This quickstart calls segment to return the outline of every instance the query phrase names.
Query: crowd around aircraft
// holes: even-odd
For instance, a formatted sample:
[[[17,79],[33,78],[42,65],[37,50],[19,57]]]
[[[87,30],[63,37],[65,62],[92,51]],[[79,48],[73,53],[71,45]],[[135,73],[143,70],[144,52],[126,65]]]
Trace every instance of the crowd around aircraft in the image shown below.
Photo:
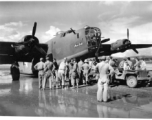
[[[37,25],[36,21],[33,26],[32,35],[25,35],[22,39],[17,42],[8,42],[0,41],[0,64],[11,64],[15,61],[19,62],[21,72],[24,73],[29,73],[30,69],[30,73],[34,73],[35,70],[34,70],[33,66],[38,62],[40,57],[46,57],[46,55],[50,57],[51,58],[56,58],[58,63],[60,63],[62,59],[66,57],[66,58],[70,59],[74,58],[81,59],[79,58],[84,59],[92,57],[98,58],[98,56],[106,55],[110,55],[119,52],[124,52],[129,49],[131,49],[138,53],[137,48],[143,48],[152,47],[152,44],[131,44],[131,42],[129,39],[129,29],[127,29],[127,38],[118,40],[115,42],[111,44],[101,44],[110,40],[109,38],[101,40],[101,31],[99,28],[95,27],[85,26],[84,28],[77,30],[73,30],[72,27],[69,31],[61,32],[57,33],[55,37],[47,42],[42,44],[41,42],[40,44],[38,38],[35,36]],[[24,63],[26,63],[27,61],[28,65]]]

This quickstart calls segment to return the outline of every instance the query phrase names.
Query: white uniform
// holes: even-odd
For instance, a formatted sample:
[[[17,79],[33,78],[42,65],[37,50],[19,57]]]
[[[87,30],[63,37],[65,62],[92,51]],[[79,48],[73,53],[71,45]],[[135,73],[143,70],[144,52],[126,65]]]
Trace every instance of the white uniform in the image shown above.
[[[63,87],[65,84],[65,72],[66,64],[63,60],[60,64],[58,71],[58,76],[60,80],[61,78],[62,84]]]
[[[140,68],[142,70],[146,70],[146,65],[145,61],[141,61]]]
[[[98,63],[96,67],[97,70],[98,68],[99,74],[98,86],[97,97],[97,101],[102,101],[106,102],[108,99],[108,89],[109,79],[107,74],[108,72],[108,70],[113,70],[111,66],[110,66],[108,62],[107,62],[101,61],[103,62]]]

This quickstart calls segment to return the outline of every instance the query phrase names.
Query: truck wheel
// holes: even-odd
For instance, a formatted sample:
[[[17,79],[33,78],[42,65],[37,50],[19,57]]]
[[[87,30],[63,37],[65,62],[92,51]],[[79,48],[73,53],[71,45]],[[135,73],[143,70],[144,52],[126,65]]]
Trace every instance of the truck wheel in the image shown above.
[[[135,76],[131,76],[127,77],[127,78],[126,82],[129,87],[134,88],[137,86],[137,80]]]

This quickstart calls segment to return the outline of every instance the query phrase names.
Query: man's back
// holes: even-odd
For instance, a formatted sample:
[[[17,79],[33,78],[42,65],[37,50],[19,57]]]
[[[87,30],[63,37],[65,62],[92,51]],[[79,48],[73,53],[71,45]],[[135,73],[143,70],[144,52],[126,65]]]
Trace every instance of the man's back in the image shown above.
[[[85,63],[84,62],[83,66],[82,66],[84,71],[88,71],[89,69],[89,64]]]
[[[62,61],[59,66],[59,70],[65,70],[66,64],[64,61]]]
[[[37,70],[41,70],[44,69],[44,63],[41,61],[36,64],[37,68]]]
[[[75,62],[73,65],[73,72],[78,72],[78,64]]]
[[[78,64],[79,71],[82,70],[83,62],[81,61],[79,61]]]
[[[52,71],[54,67],[53,64],[54,63],[50,61],[46,61],[45,64],[45,72],[48,71]]]
[[[98,63],[97,65],[97,69],[98,69],[101,81],[105,82],[106,80],[107,82],[108,77],[107,79],[107,75],[109,68],[109,64],[103,61],[103,62]]]

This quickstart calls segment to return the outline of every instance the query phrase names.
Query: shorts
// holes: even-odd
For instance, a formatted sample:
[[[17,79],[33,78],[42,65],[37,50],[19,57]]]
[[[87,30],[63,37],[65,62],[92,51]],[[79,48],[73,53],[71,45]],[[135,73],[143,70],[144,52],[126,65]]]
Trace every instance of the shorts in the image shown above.
[[[75,79],[79,78],[78,73],[76,72],[72,72],[71,75],[72,78]]]

